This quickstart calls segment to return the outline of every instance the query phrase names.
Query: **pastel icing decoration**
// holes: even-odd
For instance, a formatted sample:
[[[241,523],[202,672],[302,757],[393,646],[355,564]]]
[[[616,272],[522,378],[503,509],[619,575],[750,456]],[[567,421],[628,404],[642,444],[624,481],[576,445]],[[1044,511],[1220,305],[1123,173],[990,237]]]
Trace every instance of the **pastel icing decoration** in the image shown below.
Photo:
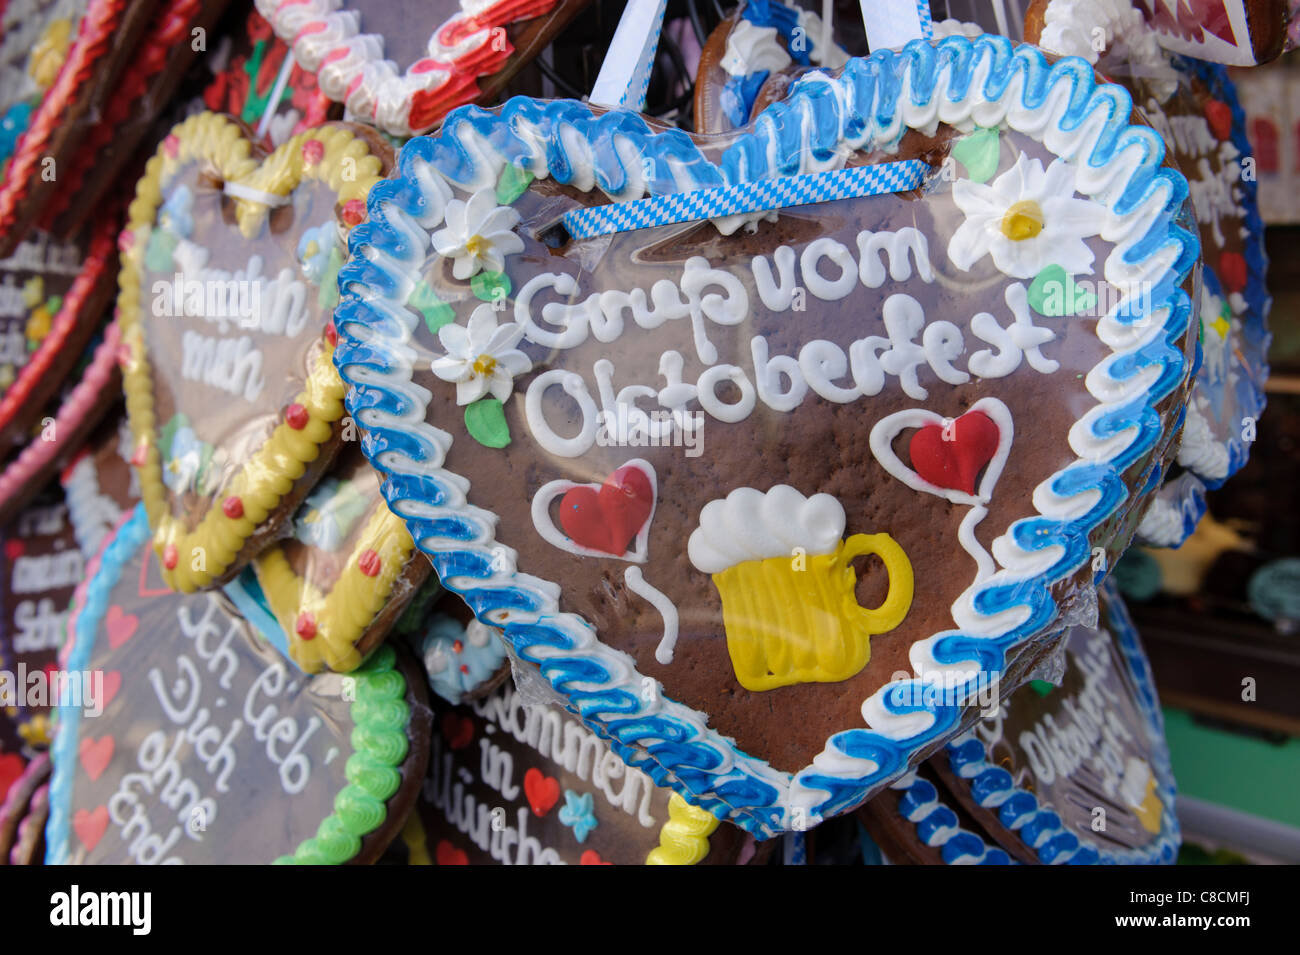
[[[419,555],[402,521],[390,512],[379,490],[379,478],[355,447],[349,446],[301,505],[292,520],[293,535],[270,546],[254,559],[253,570],[268,607],[286,636],[290,658],[307,674],[327,669],[345,673],[353,670],[377,647],[430,572],[430,564]],[[223,513],[234,520],[243,515],[243,499],[232,495],[223,501]]]
[[[977,183],[986,183],[996,172],[1000,158],[1000,138],[997,129],[978,129],[954,143],[951,152],[952,157],[964,166],[971,181]]]
[[[330,281],[328,274],[302,262],[297,250],[303,234],[323,227],[347,234],[344,212],[384,172],[387,150],[370,131],[339,124],[298,133],[265,158],[231,119],[203,112],[174,127],[145,168],[124,236],[118,312],[126,359],[124,377],[128,414],[139,451],[140,487],[167,585],[187,592],[225,582],[277,537],[333,457],[341,441],[342,387],[329,362],[332,347],[329,309],[321,304],[318,283]],[[150,266],[156,255],[171,259],[165,272]],[[319,143],[319,155],[305,146]]]
[[[1083,56],[1125,88],[1165,140],[1170,154],[1189,178],[1189,194],[1205,264],[1199,301],[1193,303],[1200,331],[1201,357],[1185,419],[1177,461],[1184,473],[1162,487],[1159,503],[1138,534],[1146,544],[1176,547],[1191,533],[1204,509],[1204,491],[1218,487],[1246,464],[1264,403],[1271,299],[1265,282],[1267,264],[1255,177],[1243,173],[1253,154],[1236,89],[1223,67],[1202,60],[1242,64],[1228,44],[1246,40],[1237,50],[1251,51],[1250,37],[1268,23],[1267,5],[1250,5],[1249,30],[1243,5],[1229,3],[1204,10],[1194,25],[1161,6],[1113,0],[1103,4],[1073,0],[1037,0],[1026,16],[1026,39],[1054,53]],[[1083,40],[1095,30],[1105,43],[1104,53]]]
[[[345,104],[350,113],[394,136],[405,137],[429,129],[456,106],[492,96],[586,5],[580,0],[433,0],[412,10],[370,0],[309,0],[256,0],[257,10],[270,22],[279,38],[290,46],[297,65],[315,76],[319,89],[336,102]]]
[[[54,742],[46,860],[48,864],[269,863],[331,864],[374,861],[399,832],[425,771],[432,722],[416,665],[391,646],[380,649],[352,676],[296,674],[273,647],[213,593],[177,594],[162,586],[144,505],[137,505],[90,563],[69,623],[68,670],[119,673],[121,686],[99,715],[92,717],[80,704],[62,703]],[[124,620],[135,620],[138,636],[114,640]],[[162,594],[141,597],[140,573]]]
[[[808,71],[746,126],[714,138],[661,129],[631,111],[525,98],[452,112],[437,133],[404,144],[393,176],[374,185],[340,271],[335,359],[366,456],[384,478],[384,495],[448,589],[460,595],[481,622],[500,629],[524,679],[553,694],[625,762],[701,809],[764,840],[853,810],[978,718],[976,687],[1017,685],[1068,613],[1082,612],[1107,566],[1127,547],[1174,456],[1198,338],[1190,295],[1197,243],[1183,228],[1188,186],[1125,90],[1099,81],[1090,66],[992,36],[952,36],[848,61],[837,75]],[[1062,323],[1030,308],[1027,286],[1054,263],[1115,307]],[[980,128],[998,131],[998,168],[985,184],[944,175],[952,144]],[[487,394],[500,401],[512,440],[489,448],[467,431],[464,408]],[[918,182],[870,195],[840,186],[903,164],[923,168]],[[494,304],[475,292],[476,275],[502,274],[510,290]],[[511,202],[497,194],[511,166],[533,177]],[[433,298],[455,314],[431,332],[424,313]],[[925,698],[942,673],[954,696]],[[606,229],[574,232],[596,209]]]
[[[1089,312],[1096,304],[1096,295],[1080,285],[1059,265],[1052,264],[1040,271],[1029,287],[1027,294],[1029,304],[1036,312],[1047,317],[1066,317]]]
[[[986,833],[926,766],[908,771],[875,799],[859,810],[859,819],[885,859],[892,865],[1011,865],[1016,861]]]
[[[435,734],[429,771],[413,816],[420,822],[418,843],[407,852],[409,863],[428,853],[440,865],[725,865],[765,859],[739,829],[690,804],[669,789],[658,786],[644,773],[623,763],[603,740],[573,715],[555,706],[528,704],[509,680],[484,696],[457,707],[437,696],[432,703],[443,733]]]
[[[1065,635],[1066,666],[1060,685],[1044,693],[1035,680],[1003,701],[1000,711],[949,743],[932,764],[973,817],[1015,858],[1031,864],[1173,864],[1181,838],[1174,810],[1175,789],[1159,706],[1150,667],[1117,588],[1109,581],[1100,589],[1100,622],[1094,627],[1076,626]]]
[[[418,641],[418,649],[433,691],[440,697],[454,704],[464,702],[501,673],[506,661],[506,647],[503,639],[497,630],[474,620],[466,624],[445,613],[437,612],[430,617]]]

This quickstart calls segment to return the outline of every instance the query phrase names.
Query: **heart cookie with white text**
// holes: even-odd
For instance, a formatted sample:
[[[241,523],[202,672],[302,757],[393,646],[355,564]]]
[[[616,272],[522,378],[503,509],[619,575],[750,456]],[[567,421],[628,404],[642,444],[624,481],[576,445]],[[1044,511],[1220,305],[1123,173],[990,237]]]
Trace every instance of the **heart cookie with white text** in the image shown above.
[[[427,559],[418,553],[401,519],[390,511],[379,490],[380,478],[357,447],[350,444],[311,492],[293,517],[291,536],[272,545],[255,559],[254,566],[260,587],[287,638],[290,655],[302,670],[311,674],[325,668],[339,672],[353,671],[382,639],[432,569]]]
[[[51,863],[333,863],[374,861],[401,827],[426,771],[431,719],[421,672],[405,653],[384,646],[352,676],[300,674],[215,592],[142,597],[141,592],[162,587],[145,512],[139,506],[111,537],[78,592],[64,658],[65,669],[108,685],[108,674],[119,673],[117,691],[92,693],[104,705],[61,704],[54,745],[47,861]]]
[[[297,64],[316,76],[320,89],[356,116],[395,136],[408,136],[431,128],[457,105],[494,98],[509,79],[547,44],[587,4],[586,0],[431,0],[412,5],[372,0],[257,0],[256,6],[283,41],[290,44]]]
[[[123,239],[118,313],[127,358],[124,373],[127,408],[136,442],[133,456],[166,580],[174,589],[190,591],[227,580],[273,539],[326,468],[341,439],[342,386],[330,363],[333,337],[330,315],[338,297],[334,278],[343,259],[347,231],[365,217],[363,196],[387,167],[389,153],[376,134],[355,126],[330,124],[298,134],[264,158],[247,139],[244,128],[224,116],[204,112],[181,123],[163,140],[140,182]]]
[[[762,838],[855,808],[927,750],[975,721],[974,689],[1018,682],[1063,612],[1082,601],[1126,545],[1173,451],[1164,429],[1184,408],[1196,338],[1187,291],[1197,243],[1176,224],[1188,189],[1122,89],[1098,83],[1088,67],[984,36],[948,39],[850,61],[839,76],[811,73],[746,129],[718,140],[652,128],[641,116],[564,101],[512,100],[497,111],[457,110],[434,137],[412,139],[401,151],[397,177],[375,185],[340,277],[337,362],[370,461],[386,475],[385,494],[441,577],[634,766]],[[1029,283],[1051,263],[1100,284],[1106,310],[1047,320],[1029,306]],[[998,163],[988,183],[941,173],[955,144],[990,131]],[[905,706],[890,691],[949,680],[949,697]]]
[[[1108,9],[1102,22],[1096,22],[1096,7],[1073,0],[1037,0],[1027,15],[1026,38],[1062,55],[1081,55],[1127,90],[1165,140],[1171,156],[1187,177],[1204,262],[1200,299],[1196,303],[1202,355],[1187,412],[1177,463],[1184,473],[1166,485],[1138,532],[1145,543],[1177,547],[1191,534],[1205,510],[1205,489],[1218,487],[1246,464],[1265,402],[1270,297],[1265,281],[1268,263],[1264,245],[1264,228],[1257,205],[1252,150],[1235,87],[1223,67],[1175,56],[1162,48],[1161,24],[1145,19],[1141,8],[1120,3]],[[1085,38],[1097,30],[1104,34],[1104,52],[1098,53]],[[1052,299],[1044,296],[1036,307],[1052,308]]]

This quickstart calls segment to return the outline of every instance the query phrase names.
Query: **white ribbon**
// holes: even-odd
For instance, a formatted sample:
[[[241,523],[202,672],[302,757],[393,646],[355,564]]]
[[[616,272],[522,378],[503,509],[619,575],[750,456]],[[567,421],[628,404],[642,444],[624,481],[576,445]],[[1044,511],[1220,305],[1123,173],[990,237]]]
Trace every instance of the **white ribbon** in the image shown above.
[[[232,181],[224,182],[223,191],[233,198],[256,202],[272,208],[282,206],[290,202],[290,197],[267,192]]]
[[[860,0],[869,48],[873,52],[880,49],[898,49],[913,39],[933,37],[933,30],[928,0]]]
[[[665,15],[667,0],[630,0],[625,8],[589,98],[591,103],[612,107],[623,107],[639,111],[643,109]]]

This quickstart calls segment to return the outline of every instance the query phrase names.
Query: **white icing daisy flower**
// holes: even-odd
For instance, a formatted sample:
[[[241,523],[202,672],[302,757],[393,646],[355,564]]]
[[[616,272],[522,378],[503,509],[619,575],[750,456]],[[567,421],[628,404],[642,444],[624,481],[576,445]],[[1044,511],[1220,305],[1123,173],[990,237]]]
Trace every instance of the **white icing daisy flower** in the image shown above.
[[[1106,211],[1093,200],[1075,197],[1076,172],[1068,163],[1057,158],[1045,171],[1040,160],[1020,155],[1015,165],[988,185],[961,178],[953,184],[953,200],[966,217],[948,244],[948,256],[964,272],[989,253],[999,271],[1016,278],[1034,278],[1046,265],[1059,265],[1072,275],[1091,273],[1094,255],[1083,239],[1098,234]]]
[[[522,240],[512,231],[521,218],[512,207],[498,205],[494,188],[484,188],[474,193],[468,201],[452,200],[447,203],[445,215],[446,227],[433,233],[431,239],[433,247],[440,256],[454,259],[453,274],[459,280],[468,279],[482,269],[497,272],[504,271],[505,254],[521,252],[524,248]]]
[[[490,304],[482,304],[473,311],[466,328],[454,323],[442,326],[438,331],[438,337],[447,354],[434,359],[430,368],[441,380],[457,383],[457,404],[468,405],[489,393],[503,403],[513,389],[513,378],[531,370],[531,362],[525,354],[513,347],[522,338],[523,330],[516,322],[498,326],[495,311]]]

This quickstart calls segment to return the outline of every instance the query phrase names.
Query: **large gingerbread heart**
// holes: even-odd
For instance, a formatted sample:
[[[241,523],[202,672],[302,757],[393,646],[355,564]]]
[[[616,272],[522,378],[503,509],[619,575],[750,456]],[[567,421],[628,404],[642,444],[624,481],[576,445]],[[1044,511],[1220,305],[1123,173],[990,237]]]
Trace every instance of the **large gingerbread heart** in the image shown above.
[[[123,375],[143,494],[168,584],[185,592],[227,579],[265,547],[325,469],[341,438],[342,386],[330,364],[333,334],[329,317],[338,294],[334,282],[347,229],[365,217],[361,198],[386,167],[388,151],[361,127],[329,124],[294,136],[265,159],[250,144],[242,127],[219,114],[204,113],[183,121],[164,139],[139,185],[124,235],[118,311],[128,361]]]
[[[416,549],[402,521],[390,511],[379,491],[380,479],[358,448],[349,445],[326,476],[313,489],[292,520],[292,536],[271,546],[256,558],[254,565],[261,589],[286,636],[291,657],[305,672],[313,673],[325,668],[344,673],[355,669],[381,640],[430,572],[430,564]]]
[[[257,9],[270,21],[279,37],[291,46],[298,65],[316,75],[321,89],[332,99],[345,104],[351,113],[395,136],[408,136],[431,128],[453,108],[480,98],[489,99],[587,4],[585,0],[435,0],[409,5],[373,0],[256,0]]]
[[[1176,224],[1187,190],[1153,129],[1131,123],[1131,99],[1076,59],[1050,64],[1038,50],[984,37],[918,44],[850,62],[838,78],[812,73],[747,129],[717,141],[654,129],[631,112],[598,113],[576,102],[509,101],[498,113],[467,108],[401,151],[399,178],[375,185],[340,279],[338,364],[369,459],[388,476],[383,491],[441,577],[633,765],[762,837],[851,809],[976,717],[975,687],[1019,682],[1063,611],[1086,604],[1096,580],[1129,539],[1173,449],[1164,430],[1184,406],[1195,343],[1186,283],[1197,243]],[[1052,264],[1095,276],[1110,303],[1104,312],[1047,320],[1029,309],[1028,285]],[[563,509],[571,504],[561,487],[654,489],[654,509],[618,508],[620,533],[577,540]],[[945,161],[959,136],[990,136],[999,150],[995,177],[977,184]],[[909,452],[916,435],[934,426],[941,446],[923,464]],[[889,181],[910,189],[908,159],[931,169],[918,191],[889,194]],[[635,540],[626,545],[624,516],[649,513]],[[646,481],[611,480],[631,467]]]
[[[231,613],[215,592],[186,595],[169,592],[159,577],[146,514],[138,506],[89,565],[87,582],[78,590],[63,663],[88,689],[60,704],[58,733],[51,751],[54,764],[47,862],[56,863],[123,864],[374,861],[398,831],[414,801],[427,765],[431,717],[418,665],[389,646],[381,649],[352,677],[299,675],[244,619]]]
[[[1176,547],[1191,533],[1204,510],[1204,489],[1218,487],[1246,463],[1263,407],[1267,366],[1269,294],[1265,282],[1267,267],[1263,224],[1257,207],[1252,152],[1235,89],[1223,68],[1170,55],[1162,48],[1160,32],[1145,20],[1139,5],[1116,4],[1098,21],[1095,6],[1073,0],[1038,0],[1027,13],[1026,38],[1057,54],[1084,56],[1115,82],[1124,86],[1164,138],[1171,156],[1187,177],[1204,261],[1203,282],[1197,307],[1202,355],[1176,461],[1187,473],[1165,486],[1139,532],[1146,543]],[[1088,39],[1096,30],[1106,40],[1101,54]]]

